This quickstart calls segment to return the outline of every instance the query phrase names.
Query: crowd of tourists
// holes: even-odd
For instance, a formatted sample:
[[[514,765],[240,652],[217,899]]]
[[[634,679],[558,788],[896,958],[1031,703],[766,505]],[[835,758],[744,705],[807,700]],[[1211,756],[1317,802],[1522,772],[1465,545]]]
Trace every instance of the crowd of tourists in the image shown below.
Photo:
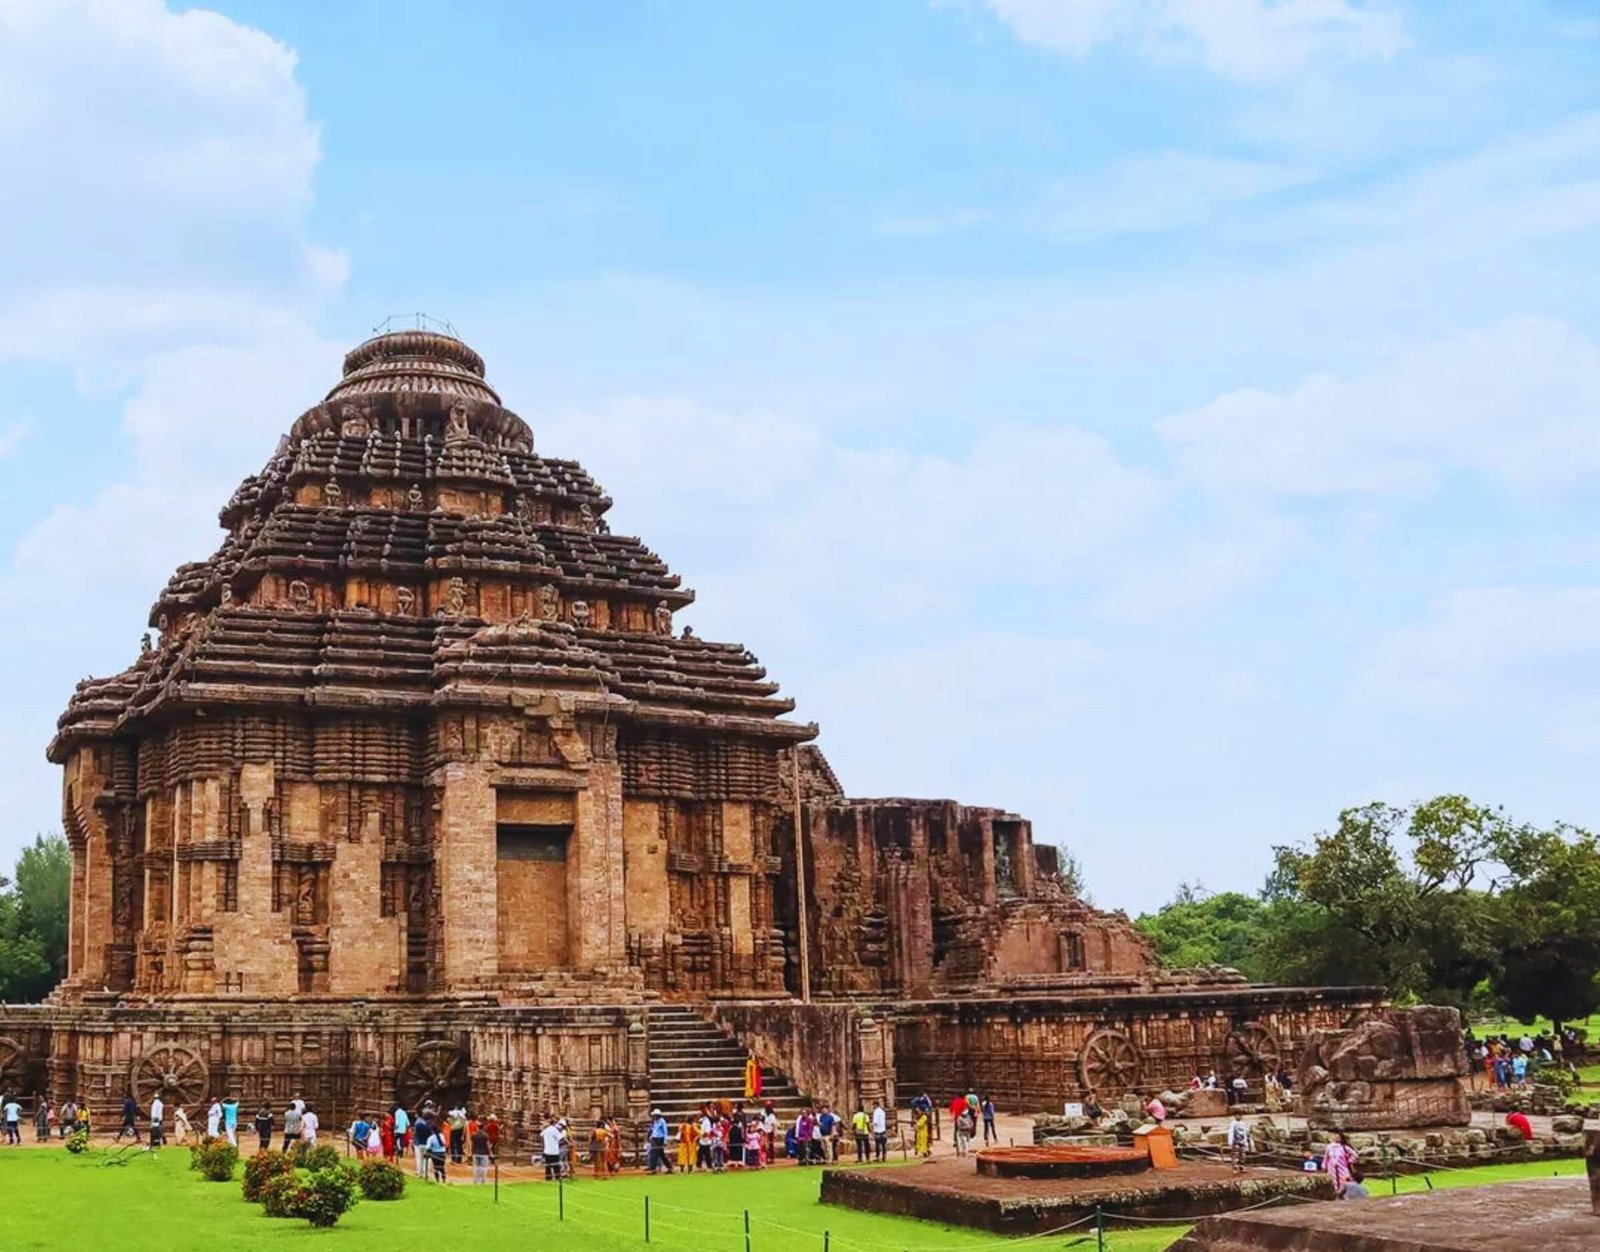
[[[1502,1090],[1521,1089],[1532,1084],[1542,1070],[1552,1067],[1577,1076],[1576,1060],[1582,1054],[1583,1043],[1576,1031],[1569,1027],[1562,1031],[1540,1032],[1524,1032],[1518,1037],[1507,1034],[1492,1035],[1478,1040],[1469,1029],[1465,1037],[1466,1050],[1474,1068],[1474,1077],[1481,1075],[1482,1084]]]

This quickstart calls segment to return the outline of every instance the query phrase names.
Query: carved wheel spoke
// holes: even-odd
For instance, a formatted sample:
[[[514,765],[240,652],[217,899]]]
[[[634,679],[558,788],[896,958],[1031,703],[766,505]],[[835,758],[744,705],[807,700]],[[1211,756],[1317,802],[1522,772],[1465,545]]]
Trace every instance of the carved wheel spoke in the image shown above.
[[[1275,1035],[1261,1022],[1246,1022],[1232,1031],[1225,1042],[1224,1051],[1227,1064],[1235,1074],[1261,1076],[1277,1072],[1281,1065],[1282,1051]]]
[[[0,1090],[9,1095],[20,1094],[22,1085],[26,1081],[27,1057],[21,1045],[9,1038],[0,1038]]]
[[[197,1105],[203,1102],[208,1093],[209,1069],[204,1059],[194,1049],[184,1045],[168,1043],[157,1046],[139,1057],[132,1066],[130,1084],[136,1100],[145,1108],[158,1093],[168,1105]]]
[[[415,1108],[430,1100],[444,1107],[465,1103],[470,1089],[469,1059],[460,1045],[447,1041],[429,1041],[418,1046],[401,1067],[397,1080],[397,1097],[408,1107]]]
[[[1107,1092],[1123,1091],[1138,1087],[1141,1069],[1141,1060],[1137,1049],[1131,1038],[1119,1030],[1100,1030],[1089,1037],[1080,1056],[1080,1076],[1085,1087]]]

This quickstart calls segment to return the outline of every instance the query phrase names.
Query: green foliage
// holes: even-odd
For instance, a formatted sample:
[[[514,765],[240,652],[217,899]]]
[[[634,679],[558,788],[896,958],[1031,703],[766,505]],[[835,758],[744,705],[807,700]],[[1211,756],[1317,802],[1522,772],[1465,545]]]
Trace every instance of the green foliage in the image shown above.
[[[1600,1007],[1600,933],[1594,921],[1600,914],[1600,845],[1590,833],[1559,825],[1551,830],[1520,828],[1507,834],[1501,853],[1512,880],[1500,896],[1499,940],[1504,953],[1501,977],[1495,982],[1501,1008],[1513,1017],[1547,1016],[1557,1023],[1586,1017]]]
[[[14,882],[0,877],[0,1001],[29,1002],[40,1000],[52,989],[64,971],[67,943],[67,903],[71,860],[65,840],[58,834],[37,836],[33,844],[22,851],[16,866]]]
[[[1235,892],[1208,894],[1197,884],[1181,884],[1173,900],[1157,913],[1140,916],[1135,923],[1150,941],[1158,959],[1169,968],[1220,965],[1236,968],[1254,980],[1267,980],[1273,975],[1266,963],[1264,951],[1268,936],[1269,908],[1261,899]]]
[[[338,1166],[342,1159],[338,1149],[330,1144],[319,1144],[313,1147],[301,1140],[292,1146],[291,1152],[293,1163],[297,1168],[313,1171],[322,1170]]]
[[[289,1218],[295,1216],[294,1211],[298,1204],[302,1185],[298,1175],[292,1171],[288,1173],[275,1175],[267,1179],[262,1186],[259,1198],[266,1216],[276,1218]]]
[[[190,1147],[190,1169],[201,1173],[208,1181],[223,1182],[232,1180],[239,1157],[238,1150],[224,1139],[205,1138]]]
[[[294,1216],[303,1218],[316,1227],[332,1227],[340,1217],[356,1205],[360,1197],[354,1170],[340,1163],[330,1168],[316,1170],[305,1177],[291,1209]]]
[[[369,1159],[362,1164],[359,1173],[359,1185],[362,1196],[369,1200],[378,1201],[398,1200],[402,1197],[406,1183],[405,1172],[385,1161]]]
[[[295,1168],[292,1158],[286,1153],[268,1149],[257,1153],[246,1161],[242,1186],[244,1200],[259,1203],[263,1189],[272,1178],[293,1174]]]
[[[89,1133],[84,1130],[79,1130],[72,1133],[65,1141],[66,1150],[75,1155],[84,1153],[88,1149],[90,1140]]]

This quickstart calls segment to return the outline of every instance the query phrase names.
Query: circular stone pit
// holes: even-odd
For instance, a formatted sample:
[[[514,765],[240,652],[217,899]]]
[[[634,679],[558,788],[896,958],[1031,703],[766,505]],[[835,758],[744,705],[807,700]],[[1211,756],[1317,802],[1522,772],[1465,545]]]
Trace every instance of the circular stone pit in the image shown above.
[[[978,1174],[999,1178],[1056,1179],[1080,1179],[1139,1173],[1150,1168],[1149,1154],[1141,1147],[1130,1148],[1082,1145],[1048,1145],[1042,1146],[999,1147],[982,1150],[975,1155]]]

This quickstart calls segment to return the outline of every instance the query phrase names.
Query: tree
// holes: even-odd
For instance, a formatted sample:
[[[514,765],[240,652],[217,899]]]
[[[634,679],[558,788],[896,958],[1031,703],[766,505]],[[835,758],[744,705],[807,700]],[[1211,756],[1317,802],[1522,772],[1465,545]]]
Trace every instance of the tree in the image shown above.
[[[1506,831],[1499,851],[1510,877],[1498,900],[1498,937],[1503,955],[1501,965],[1491,983],[1503,1011],[1523,1022],[1545,1015],[1557,1024],[1584,1017],[1600,1007],[1600,932],[1595,925],[1600,913],[1600,845],[1591,833],[1560,825],[1547,831],[1524,827]]]
[[[64,974],[67,949],[68,896],[70,881],[70,856],[65,840],[58,834],[40,835],[18,858],[14,882],[0,876],[0,999],[13,1002],[41,1000]]]
[[[1162,964],[1171,967],[1221,965],[1236,968],[1254,980],[1268,980],[1272,973],[1264,957],[1267,937],[1267,906],[1258,898],[1236,892],[1210,894],[1199,884],[1182,883],[1171,901],[1156,913],[1139,916],[1134,924],[1145,934]]]

